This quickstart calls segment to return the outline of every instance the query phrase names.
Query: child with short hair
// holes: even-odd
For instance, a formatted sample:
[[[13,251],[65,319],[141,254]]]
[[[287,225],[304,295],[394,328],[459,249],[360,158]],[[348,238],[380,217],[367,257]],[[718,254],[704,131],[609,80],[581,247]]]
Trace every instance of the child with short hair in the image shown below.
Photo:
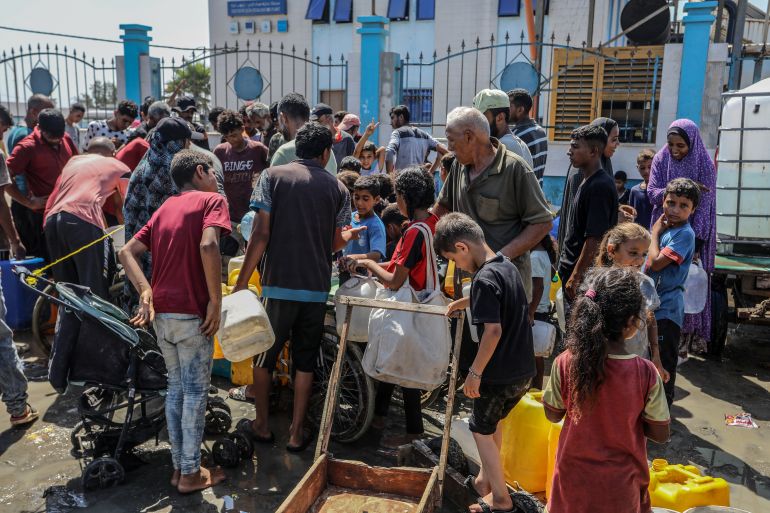
[[[339,170],[340,172],[345,171],[350,171],[355,173],[361,175],[362,165],[360,161],[355,157],[351,156],[347,156],[342,159],[340,163]]]
[[[660,376],[651,362],[625,352],[624,341],[634,335],[638,328],[639,313],[643,305],[638,272],[632,269],[614,267],[593,269],[587,276],[574,303],[568,325],[566,350],[556,358],[543,396],[544,414],[553,424],[565,419],[559,439],[551,493],[547,508],[551,512],[587,512],[596,513],[649,512],[651,508],[648,490],[649,480],[646,437],[658,443],[668,442],[670,419]],[[606,492],[597,497],[596,489],[586,485],[587,479],[601,484],[601,489]]]
[[[212,363],[213,337],[220,325],[222,295],[221,286],[221,256],[219,250],[220,236],[229,233],[231,227],[226,198],[217,193],[217,183],[212,161],[207,155],[191,150],[180,150],[171,161],[171,175],[181,194],[169,198],[118,254],[127,276],[140,295],[139,311],[131,322],[138,325],[153,324],[168,372],[168,386],[165,404],[167,424],[174,470],[170,483],[181,493],[189,493],[215,485],[226,478],[220,468],[210,470],[202,466],[200,446],[203,437],[205,410],[209,388]],[[140,263],[141,256],[147,252],[153,253],[152,286],[147,282]]]
[[[359,269],[368,271],[390,289],[397,290],[408,280],[411,287],[417,292],[425,290],[428,286],[426,269],[429,264],[428,257],[427,244],[432,244],[432,240],[425,240],[420,229],[414,226],[419,223],[425,225],[433,234],[438,218],[428,210],[434,205],[434,190],[433,181],[421,168],[414,166],[404,169],[395,180],[396,202],[400,211],[410,222],[399,239],[391,259],[387,262],[378,263],[371,259],[361,258],[363,255],[352,255],[344,258],[343,267],[352,273]],[[393,449],[419,438],[424,432],[421,401],[421,390],[402,387],[402,392],[406,422],[406,434],[387,437],[381,442],[384,446]],[[375,418],[371,426],[376,429],[384,429],[391,399],[396,385],[379,382],[377,388],[375,403]]]
[[[373,207],[379,200],[379,182],[371,176],[365,176],[357,179],[354,184],[352,194],[353,212],[351,224],[352,228],[366,227],[361,232],[358,239],[350,240],[343,251],[343,256],[358,260],[368,259],[378,263],[386,256],[386,234],[385,227],[381,219],[375,214]],[[340,284],[344,283],[351,275],[346,272],[340,272]]]
[[[480,226],[466,214],[451,213],[442,217],[437,225],[434,245],[437,253],[447,259],[453,260],[458,268],[473,275],[469,297],[452,302],[447,309],[447,316],[470,306],[470,322],[478,328],[479,340],[475,357],[465,380],[463,390],[466,396],[473,399],[473,409],[469,425],[479,452],[481,466],[478,477],[469,476],[465,483],[468,490],[477,497],[481,511],[513,511],[513,503],[507,488],[500,455],[502,432],[499,425],[529,389],[532,378],[536,373],[532,335],[528,314],[528,303],[520,275],[515,265],[501,253],[496,253],[485,243],[484,234]]]
[[[363,134],[357,143],[354,151],[353,156],[360,159],[362,167],[361,172],[362,176],[378,174],[385,172],[385,157],[386,153],[384,147],[378,148],[375,143],[368,140],[380,124],[372,121],[367,126]]]
[[[655,155],[654,151],[650,149],[644,149],[637,155],[637,169],[643,181],[630,189],[628,204],[636,210],[636,215],[635,222],[646,229],[650,229],[653,207],[647,195],[647,186],[650,174],[652,162]]]
[[[599,253],[596,260],[596,267],[626,267],[640,271],[640,290],[644,299],[643,308],[640,314],[640,326],[635,336],[625,341],[625,350],[630,354],[634,354],[653,361],[665,384],[669,378],[668,372],[662,366],[658,342],[658,333],[655,312],[660,305],[660,299],[657,293],[654,283],[651,278],[641,273],[641,268],[646,259],[651,241],[651,235],[646,229],[635,223],[621,223],[607,232],[602,241]]]
[[[390,261],[398,241],[402,236],[404,224],[408,219],[401,213],[397,204],[391,203],[384,208],[381,214],[381,219],[385,227],[386,241],[386,253],[385,258]]]
[[[655,314],[658,327],[658,336],[662,365],[670,375],[670,379],[665,385],[666,398],[670,407],[673,402],[674,396],[679,343],[684,317],[684,287],[695,252],[695,234],[689,222],[689,218],[697,207],[700,199],[700,186],[692,180],[684,178],[678,178],[670,181],[665,190],[663,202],[663,214],[652,227],[652,240],[646,266],[647,272],[655,283],[661,303]]]
[[[614,173],[614,177],[615,185],[618,196],[618,201],[620,205],[628,205],[629,195],[629,191],[626,187],[628,177],[626,172],[621,170]]]
[[[396,204],[396,200],[394,192],[394,185],[393,178],[389,175],[385,173],[380,173],[371,175],[377,180],[380,186],[380,201],[376,204],[374,209],[377,214],[381,216],[384,209],[390,204]]]
[[[80,138],[80,129],[79,124],[82,120],[85,114],[86,109],[84,105],[76,102],[70,105],[68,116],[65,120],[65,131],[70,137],[77,148],[81,151]]]
[[[602,238],[606,232],[617,223],[618,213],[618,197],[614,182],[602,167],[602,158],[607,141],[607,134],[601,126],[587,125],[577,128],[572,132],[570,146],[568,153],[572,166],[580,170],[583,179],[574,196],[574,203],[566,218],[561,220],[565,227],[565,236],[562,244],[559,269],[559,274],[563,282],[565,307],[568,307],[575,298],[586,271],[593,265]]]

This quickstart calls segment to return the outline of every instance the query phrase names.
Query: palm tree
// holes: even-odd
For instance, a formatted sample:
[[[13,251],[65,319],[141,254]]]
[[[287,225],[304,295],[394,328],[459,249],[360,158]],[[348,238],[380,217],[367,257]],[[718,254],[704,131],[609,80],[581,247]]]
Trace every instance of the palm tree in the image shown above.
[[[199,112],[208,112],[208,105],[210,94],[210,86],[211,70],[201,62],[186,65],[180,68],[176,69],[173,79],[166,84],[165,91],[167,94],[171,94],[179,88],[181,93],[186,93],[195,97],[199,107]]]

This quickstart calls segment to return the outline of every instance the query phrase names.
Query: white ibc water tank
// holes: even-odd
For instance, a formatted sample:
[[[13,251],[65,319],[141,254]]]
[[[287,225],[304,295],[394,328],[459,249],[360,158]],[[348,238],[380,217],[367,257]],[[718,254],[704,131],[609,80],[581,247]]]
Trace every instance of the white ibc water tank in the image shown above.
[[[723,108],[718,157],[717,192],[717,231],[720,236],[759,239],[770,239],[770,200],[767,195],[770,190],[770,119],[770,79],[766,79],[738,92],[745,94],[767,93],[767,96],[738,96],[730,98]],[[761,188],[764,190],[746,190],[750,188]],[[750,130],[762,127],[766,130]]]

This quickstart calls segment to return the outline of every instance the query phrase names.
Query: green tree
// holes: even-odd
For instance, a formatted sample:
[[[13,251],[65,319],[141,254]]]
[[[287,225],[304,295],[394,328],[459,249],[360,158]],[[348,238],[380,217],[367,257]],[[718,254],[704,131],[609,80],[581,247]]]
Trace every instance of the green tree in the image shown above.
[[[95,81],[90,88],[90,93],[85,93],[75,99],[89,108],[103,109],[112,108],[117,104],[117,88],[115,84],[110,82]]]
[[[195,97],[199,107],[199,111],[207,112],[210,95],[210,88],[211,70],[201,62],[189,64],[176,70],[174,75],[174,79],[166,83],[165,92],[170,95],[182,84],[180,90],[180,94],[186,93]]]

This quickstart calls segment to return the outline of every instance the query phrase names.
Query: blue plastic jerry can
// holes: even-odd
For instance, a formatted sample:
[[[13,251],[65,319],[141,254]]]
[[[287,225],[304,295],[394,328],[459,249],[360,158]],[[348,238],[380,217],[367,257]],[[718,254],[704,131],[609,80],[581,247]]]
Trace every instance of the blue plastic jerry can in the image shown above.
[[[43,266],[45,261],[41,258],[29,258],[22,260],[0,260],[0,273],[4,302],[6,310],[5,321],[11,329],[18,330],[29,329],[31,325],[33,309],[38,295],[23,284],[17,275],[12,272],[13,267],[22,266],[33,271]]]

